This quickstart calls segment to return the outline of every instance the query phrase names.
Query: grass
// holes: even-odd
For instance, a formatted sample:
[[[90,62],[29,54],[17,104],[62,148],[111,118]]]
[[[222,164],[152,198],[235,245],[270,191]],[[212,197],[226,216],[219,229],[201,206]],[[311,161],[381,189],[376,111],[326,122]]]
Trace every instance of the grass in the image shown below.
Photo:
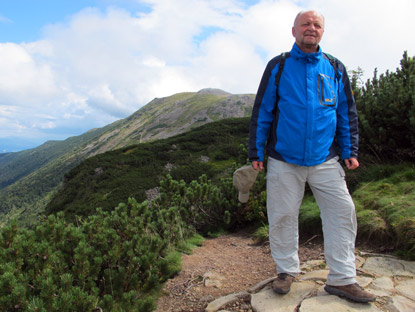
[[[173,276],[179,273],[182,269],[182,254],[191,254],[193,250],[201,245],[205,239],[200,235],[196,233],[192,236],[188,238],[184,241],[179,243],[175,248],[171,247],[165,256],[166,261],[167,260],[168,264],[170,276]]]
[[[216,231],[212,232],[208,232],[207,235],[210,238],[217,238],[224,235],[228,234],[228,232],[222,228],[218,228]]]
[[[253,234],[253,236],[255,240],[258,244],[266,242],[269,238],[269,226],[268,224],[264,224],[256,230]]]
[[[354,193],[353,196],[357,204],[357,213],[359,224],[359,231],[369,236],[368,238],[380,240],[394,237],[396,248],[405,250],[404,257],[415,260],[415,167],[412,165],[403,166],[399,165],[395,167],[388,165],[389,176],[381,179],[362,183]]]
[[[178,244],[177,248],[175,249],[181,253],[187,254],[191,254],[193,250],[201,245],[205,239],[200,235],[198,234],[194,234],[193,236],[182,242]]]

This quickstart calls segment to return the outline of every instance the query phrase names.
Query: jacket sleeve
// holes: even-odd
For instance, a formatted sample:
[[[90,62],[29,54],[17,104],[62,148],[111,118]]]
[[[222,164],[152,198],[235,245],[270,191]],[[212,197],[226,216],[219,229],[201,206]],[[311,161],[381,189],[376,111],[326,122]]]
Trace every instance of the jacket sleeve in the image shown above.
[[[248,155],[251,161],[264,161],[265,151],[265,146],[273,119],[273,112],[276,100],[275,73],[275,66],[279,59],[278,56],[269,62],[266,67],[262,77],[254,103],[254,106],[252,112],[250,124],[250,131]]]
[[[343,64],[339,62],[338,70],[341,72],[341,78],[339,82],[339,100],[337,112],[337,123],[336,136],[342,160],[352,157],[357,158],[358,156],[358,143],[359,139],[358,130],[358,119],[355,99],[352,92],[351,85],[347,72]]]

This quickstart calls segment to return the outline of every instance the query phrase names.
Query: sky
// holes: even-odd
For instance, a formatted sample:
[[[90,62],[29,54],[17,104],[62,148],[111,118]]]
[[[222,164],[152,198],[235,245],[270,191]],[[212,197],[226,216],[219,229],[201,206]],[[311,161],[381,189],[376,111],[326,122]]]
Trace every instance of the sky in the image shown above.
[[[315,9],[325,15],[325,31],[321,44],[322,50],[339,58],[349,70],[364,69],[363,81],[372,78],[375,68],[381,73],[397,70],[405,50],[411,56],[415,56],[415,41],[413,35],[415,31],[415,0],[407,0],[204,0],[0,0],[0,153],[13,152],[33,148],[49,140],[62,140],[127,117],[155,98],[165,97],[181,92],[196,92],[204,88],[218,88],[235,94],[256,93],[264,68],[269,60],[284,51],[290,51],[294,42],[291,31],[295,16],[300,10]]]

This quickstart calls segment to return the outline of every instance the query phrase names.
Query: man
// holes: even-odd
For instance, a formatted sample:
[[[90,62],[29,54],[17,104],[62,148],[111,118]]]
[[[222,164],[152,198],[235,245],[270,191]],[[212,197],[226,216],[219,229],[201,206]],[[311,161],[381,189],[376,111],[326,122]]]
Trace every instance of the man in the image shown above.
[[[323,225],[325,257],[330,270],[325,289],[328,293],[348,298],[358,302],[368,302],[375,301],[376,297],[362,289],[356,282],[354,247],[357,228],[355,209],[344,178],[344,171],[338,160],[340,155],[347,168],[352,170],[358,168],[358,130],[356,106],[345,67],[340,61],[322,53],[319,43],[324,32],[324,18],[320,13],[313,11],[303,11],[296,16],[292,31],[295,41],[292,49],[286,58],[277,87],[275,83],[277,74],[280,68],[282,56],[277,56],[268,63],[259,86],[253,109],[250,127],[249,157],[255,170],[263,170],[265,149],[268,156],[267,183],[267,208],[271,253],[276,264],[278,277],[274,281],[272,286],[275,292],[284,294],[289,292],[291,284],[299,272],[298,243],[298,214],[307,181],[319,206]],[[335,60],[335,64],[331,64],[331,58]]]

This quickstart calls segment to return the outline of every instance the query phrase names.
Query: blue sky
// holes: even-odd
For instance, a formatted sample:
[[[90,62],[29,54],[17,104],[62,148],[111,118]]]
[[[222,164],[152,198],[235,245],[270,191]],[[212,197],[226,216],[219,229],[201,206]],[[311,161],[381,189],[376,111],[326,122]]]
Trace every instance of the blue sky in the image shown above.
[[[73,15],[88,7],[98,8],[105,11],[108,7],[117,7],[125,9],[131,12],[148,12],[151,6],[143,2],[131,0],[37,0],[0,0],[0,21],[2,21],[0,31],[0,42],[12,42],[17,43],[35,41],[42,37],[42,30],[44,26],[51,24],[65,22]]]
[[[298,11],[311,8],[319,10],[326,16],[326,28],[321,45],[324,50],[340,58],[349,69],[363,68],[366,79],[371,78],[375,67],[381,73],[387,70],[395,71],[405,49],[412,57],[415,53],[415,42],[409,34],[414,33],[413,15],[415,11],[415,0],[347,0],[305,0],[301,1],[287,0],[102,0],[0,0],[0,152],[12,152],[35,147],[49,140],[62,140],[128,116],[156,97],[168,96],[178,92],[197,91],[203,88],[219,88],[234,93],[255,93],[264,68],[268,60],[283,51],[290,50],[293,43],[291,32],[292,22]]]

